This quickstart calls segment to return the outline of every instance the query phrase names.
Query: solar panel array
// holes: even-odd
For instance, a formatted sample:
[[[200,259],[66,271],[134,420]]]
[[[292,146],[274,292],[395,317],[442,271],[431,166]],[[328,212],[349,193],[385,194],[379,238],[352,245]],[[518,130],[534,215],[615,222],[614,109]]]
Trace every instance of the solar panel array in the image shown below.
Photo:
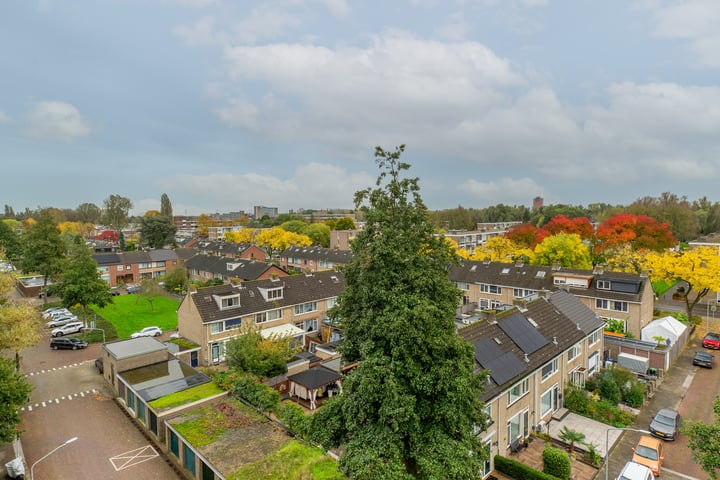
[[[498,326],[510,337],[512,341],[516,343],[525,354],[531,354],[550,342],[522,315],[518,312],[499,322]]]
[[[502,352],[494,341],[489,338],[482,338],[473,342],[475,349],[475,357],[482,368],[490,371],[490,376],[498,385],[502,385],[513,378],[517,375],[525,370],[525,366],[513,352]]]

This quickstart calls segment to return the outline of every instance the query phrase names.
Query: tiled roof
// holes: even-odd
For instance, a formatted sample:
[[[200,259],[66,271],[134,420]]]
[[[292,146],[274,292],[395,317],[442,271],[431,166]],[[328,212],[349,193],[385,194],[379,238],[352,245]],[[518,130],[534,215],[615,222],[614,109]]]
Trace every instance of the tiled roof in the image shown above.
[[[339,264],[347,264],[352,258],[352,252],[348,250],[332,249],[320,247],[307,246],[292,246],[279,254],[280,258],[306,259],[319,260],[323,260]]]
[[[188,259],[197,254],[196,250],[192,248],[176,248],[175,251],[177,258],[184,261]]]
[[[202,254],[197,254],[185,262],[185,267],[187,268],[219,275],[228,278],[232,277],[247,280],[254,280],[260,277],[269,270],[274,268],[280,270],[281,268],[270,263],[255,260],[226,257]]]
[[[175,251],[170,249],[155,249],[148,252],[147,251],[152,261],[156,262],[159,261],[169,261],[177,259],[177,255]]]
[[[499,386],[490,376],[484,385],[485,389],[482,395],[482,400],[487,401],[534,371],[539,369],[546,363],[566,350],[586,336],[582,330],[578,330],[575,322],[557,309],[555,305],[545,298],[540,298],[527,304],[525,309],[521,310],[515,307],[500,313],[493,319],[481,320],[459,330],[459,335],[474,344],[478,343],[482,344],[481,339],[490,339],[502,353],[510,352],[515,358],[511,359],[516,365],[519,360],[521,367],[506,381]],[[517,340],[513,340],[501,326],[503,322],[518,314],[527,319],[532,319],[527,324],[548,341],[544,345],[531,353],[527,354],[522,349]],[[578,299],[571,296],[573,300],[585,308]],[[485,369],[477,363],[478,371]]]
[[[577,324],[583,332],[587,335],[604,326],[604,321],[602,318],[579,301],[571,294],[563,290],[557,290],[548,297],[549,301],[561,312]]]
[[[519,288],[540,291],[544,290],[551,291],[559,290],[560,286],[553,284],[553,276],[562,275],[587,277],[592,279],[588,288],[582,288],[565,285],[561,286],[576,295],[596,298],[619,299],[626,301],[640,303],[642,299],[645,283],[649,281],[646,277],[636,274],[621,272],[605,271],[601,273],[589,270],[530,265],[493,262],[471,261],[465,260],[459,265],[450,268],[449,274],[451,281],[475,284],[481,283],[509,288]],[[632,287],[632,292],[622,292],[597,288],[597,280],[608,280],[612,282],[622,283]]]
[[[147,252],[141,251],[132,251],[130,252],[124,252],[120,254],[121,260],[122,263],[129,264],[150,263],[152,260],[150,256]]]
[[[329,271],[315,273],[311,275],[295,275],[272,280],[271,279],[246,282],[238,286],[226,285],[202,288],[186,297],[183,301],[193,301],[204,323],[243,316],[314,301],[319,301],[339,296],[345,288],[343,273]],[[226,296],[239,294],[240,298],[238,307],[221,310],[212,295]],[[283,297],[266,301],[259,288],[269,289],[283,287]]]
[[[116,265],[122,263],[120,259],[120,255],[117,253],[102,253],[100,254],[93,254],[93,257],[100,267],[101,266],[112,265]]]

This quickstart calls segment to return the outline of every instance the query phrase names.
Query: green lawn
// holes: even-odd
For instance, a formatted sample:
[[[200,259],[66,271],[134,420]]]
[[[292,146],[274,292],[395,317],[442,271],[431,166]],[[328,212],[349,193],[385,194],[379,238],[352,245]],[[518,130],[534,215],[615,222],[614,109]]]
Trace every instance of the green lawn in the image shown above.
[[[166,297],[156,297],[153,301],[153,306],[146,300],[137,295],[121,295],[113,297],[114,303],[102,308],[92,307],[95,312],[114,326],[118,339],[129,338],[131,334],[138,331],[147,326],[158,326],[164,331],[177,329],[177,309],[179,305],[179,301]]]

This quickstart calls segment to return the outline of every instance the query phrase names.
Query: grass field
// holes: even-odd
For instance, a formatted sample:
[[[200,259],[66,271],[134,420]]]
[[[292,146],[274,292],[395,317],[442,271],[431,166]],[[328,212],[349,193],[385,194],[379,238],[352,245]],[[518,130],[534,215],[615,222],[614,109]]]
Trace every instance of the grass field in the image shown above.
[[[117,334],[117,338],[123,339],[147,326],[158,326],[164,331],[177,329],[177,309],[180,301],[167,297],[155,297],[152,307],[149,302],[137,295],[122,295],[113,297],[114,303],[102,308],[93,307],[94,311],[112,324]]]

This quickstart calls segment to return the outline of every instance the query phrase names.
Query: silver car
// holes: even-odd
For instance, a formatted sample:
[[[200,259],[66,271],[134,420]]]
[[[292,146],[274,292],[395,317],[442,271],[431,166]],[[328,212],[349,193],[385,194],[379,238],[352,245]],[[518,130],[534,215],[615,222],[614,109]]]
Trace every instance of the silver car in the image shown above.
[[[78,317],[74,315],[70,314],[71,315],[58,316],[47,322],[47,327],[52,328],[59,327],[65,325],[69,323],[78,321]]]
[[[652,435],[663,440],[673,440],[677,437],[678,431],[682,423],[682,419],[680,415],[676,410],[668,408],[663,408],[658,411],[651,421],[649,428]]]

